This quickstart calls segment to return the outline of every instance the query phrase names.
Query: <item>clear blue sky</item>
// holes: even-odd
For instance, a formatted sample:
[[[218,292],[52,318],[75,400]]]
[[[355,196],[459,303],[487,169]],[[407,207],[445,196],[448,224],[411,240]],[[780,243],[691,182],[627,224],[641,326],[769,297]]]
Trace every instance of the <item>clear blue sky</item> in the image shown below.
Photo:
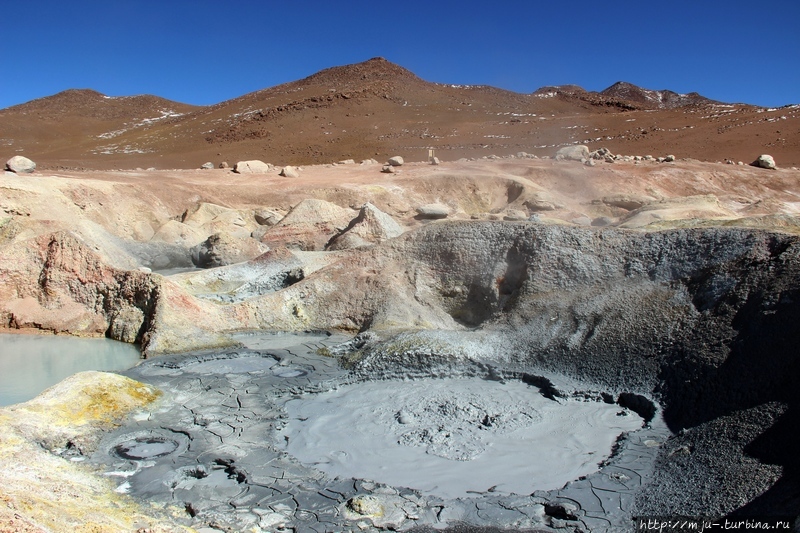
[[[388,2],[364,1],[108,0],[0,0],[0,10],[4,23],[0,33],[0,109],[70,88],[91,88],[112,96],[148,93],[191,104],[212,104],[276,84],[299,79],[322,69],[383,56],[429,81],[459,84],[484,84],[528,93],[543,85],[576,84],[590,90],[601,90],[620,79],[651,89],[670,89],[679,92],[695,91],[717,100],[772,106],[800,103],[800,0],[584,1],[555,2],[531,0],[482,2],[443,0]]]

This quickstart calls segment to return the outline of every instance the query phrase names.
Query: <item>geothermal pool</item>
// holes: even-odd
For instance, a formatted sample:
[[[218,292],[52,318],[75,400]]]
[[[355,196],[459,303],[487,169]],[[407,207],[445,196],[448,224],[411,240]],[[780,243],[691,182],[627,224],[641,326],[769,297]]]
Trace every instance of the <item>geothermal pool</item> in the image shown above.
[[[570,481],[597,471],[600,463],[610,455],[614,442],[621,433],[640,429],[644,421],[640,416],[617,405],[593,401],[549,400],[535,388],[519,381],[499,382],[473,378],[469,379],[429,379],[414,381],[371,382],[345,386],[334,391],[311,395],[285,403],[290,420],[280,436],[288,453],[331,476],[365,478],[392,485],[408,487],[443,498],[469,497],[471,493],[497,492],[522,494],[559,488]]]
[[[91,370],[106,371],[118,371],[131,368],[140,361],[140,353],[136,346],[108,339],[88,339],[63,336],[41,335],[0,334],[0,406],[5,406],[30,400],[47,388],[78,372]]]

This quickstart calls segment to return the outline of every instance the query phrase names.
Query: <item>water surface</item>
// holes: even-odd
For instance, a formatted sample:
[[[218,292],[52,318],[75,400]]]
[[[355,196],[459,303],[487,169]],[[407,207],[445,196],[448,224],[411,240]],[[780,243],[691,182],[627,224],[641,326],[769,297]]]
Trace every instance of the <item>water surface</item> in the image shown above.
[[[47,388],[78,372],[90,370],[107,371],[117,371],[131,368],[141,359],[137,346],[108,339],[88,339],[65,336],[8,334],[0,334],[0,406],[5,406],[30,400]]]

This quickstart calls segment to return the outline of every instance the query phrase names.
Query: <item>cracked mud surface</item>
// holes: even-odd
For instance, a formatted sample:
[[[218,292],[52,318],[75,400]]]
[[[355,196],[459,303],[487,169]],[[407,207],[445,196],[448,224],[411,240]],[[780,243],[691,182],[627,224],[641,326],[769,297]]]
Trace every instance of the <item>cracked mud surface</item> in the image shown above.
[[[160,406],[107,436],[90,460],[118,483],[118,489],[142,500],[184,508],[186,525],[238,532],[257,526],[264,530],[335,531],[379,528],[384,529],[442,528],[459,524],[517,529],[558,529],[569,526],[592,530],[627,528],[637,492],[653,474],[653,464],[660,446],[670,434],[658,416],[643,428],[636,415],[624,417],[637,428],[616,441],[613,455],[578,478],[555,490],[510,490],[498,482],[455,498],[343,474],[325,474],[322,467],[306,465],[285,450],[281,442],[290,419],[285,403],[327,391],[384,386],[385,382],[356,383],[355,375],[341,368],[335,358],[318,355],[351,339],[337,335],[263,335],[239,337],[246,348],[226,352],[164,357],[147,361],[127,372],[130,377],[159,387],[166,395]],[[496,401],[472,393],[483,405],[471,407],[452,397],[444,401],[434,393],[413,408],[387,410],[410,425],[431,416],[430,409],[463,407],[470,414],[489,414]],[[537,406],[521,405],[493,415],[499,428],[521,425],[517,414],[529,411],[533,419],[547,416],[548,405],[557,403],[540,395],[537,388],[509,378],[504,385],[533,390]],[[628,411],[619,405],[586,402],[586,406],[611,409],[613,415]],[[586,398],[577,391],[561,391],[564,403]],[[524,457],[530,463],[543,459],[534,445]],[[486,378],[502,378],[503,369],[496,369]],[[485,381],[488,388],[505,386],[497,381]],[[411,391],[424,382],[410,381]],[[484,415],[478,422],[495,423]],[[449,461],[459,465],[470,465],[465,461]],[[608,456],[610,448],[597,455]]]

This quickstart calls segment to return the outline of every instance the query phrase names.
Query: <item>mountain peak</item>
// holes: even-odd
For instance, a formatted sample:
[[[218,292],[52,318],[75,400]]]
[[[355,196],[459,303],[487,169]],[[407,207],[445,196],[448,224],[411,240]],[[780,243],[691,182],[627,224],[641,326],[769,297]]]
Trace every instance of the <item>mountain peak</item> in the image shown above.
[[[366,83],[374,81],[395,81],[400,79],[407,80],[421,80],[410,71],[381,57],[374,57],[363,62],[324,69],[300,81],[305,84],[316,83],[332,83],[339,84]]]

